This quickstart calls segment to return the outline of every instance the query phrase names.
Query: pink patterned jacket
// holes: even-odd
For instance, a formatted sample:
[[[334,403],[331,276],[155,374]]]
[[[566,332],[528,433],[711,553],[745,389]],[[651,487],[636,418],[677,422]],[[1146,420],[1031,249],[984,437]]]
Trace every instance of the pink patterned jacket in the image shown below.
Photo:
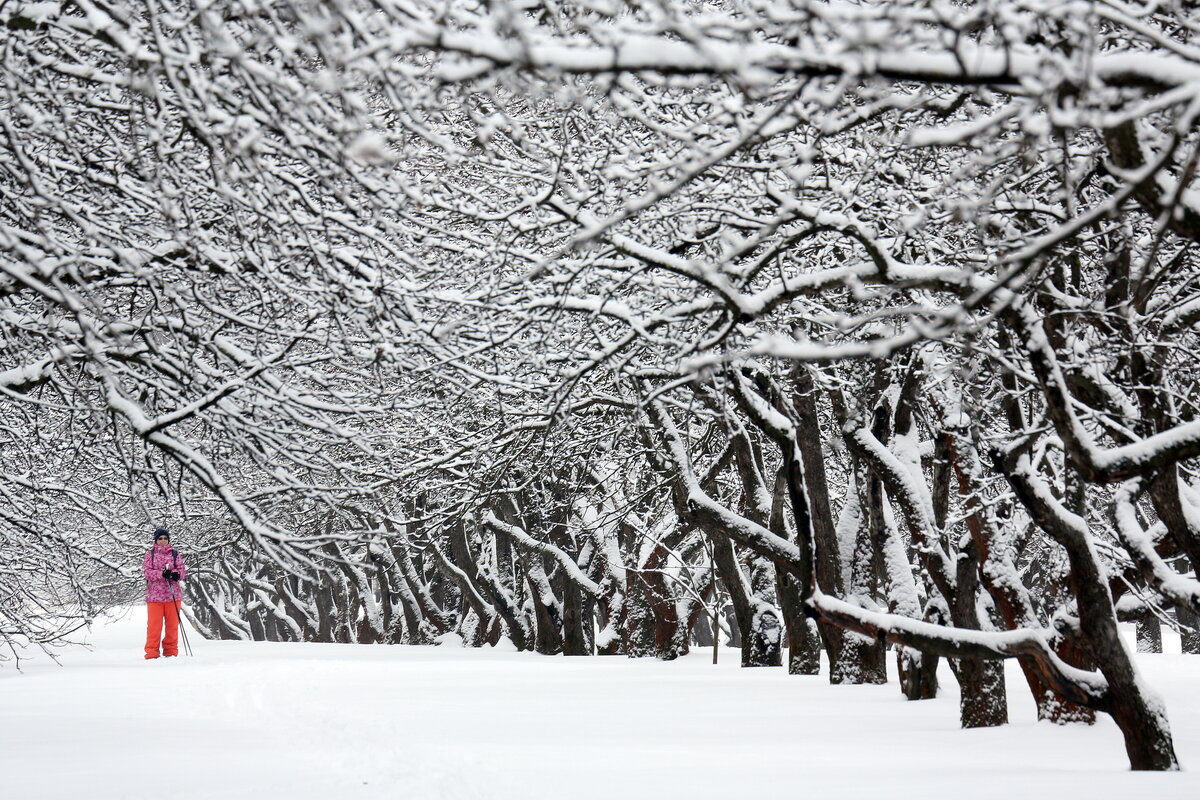
[[[183,555],[173,555],[171,546],[156,546],[144,556],[144,574],[147,580],[146,602],[170,602],[174,600],[182,600],[182,586],[167,580],[162,576],[162,570],[168,568],[178,572],[181,581],[187,577],[187,568]]]

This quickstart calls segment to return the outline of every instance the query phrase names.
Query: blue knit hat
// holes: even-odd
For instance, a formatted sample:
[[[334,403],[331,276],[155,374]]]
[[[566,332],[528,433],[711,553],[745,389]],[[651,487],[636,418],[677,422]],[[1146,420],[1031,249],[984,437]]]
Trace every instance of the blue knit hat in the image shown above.
[[[153,539],[156,541],[161,536],[166,536],[170,541],[170,533],[164,528],[159,528],[154,531]]]

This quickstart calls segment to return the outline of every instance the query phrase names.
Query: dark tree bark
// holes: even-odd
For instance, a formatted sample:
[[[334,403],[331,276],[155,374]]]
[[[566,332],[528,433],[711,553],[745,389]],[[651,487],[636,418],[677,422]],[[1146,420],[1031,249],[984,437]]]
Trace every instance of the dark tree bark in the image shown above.
[[[1183,654],[1200,654],[1200,618],[1194,613],[1186,609],[1175,609],[1181,632],[1181,648]]]
[[[788,653],[788,674],[809,675],[817,675],[820,671],[821,638],[816,623],[806,616],[803,602],[794,577],[782,572],[776,572],[776,589],[784,619],[784,623]]]
[[[998,537],[995,527],[983,511],[980,500],[981,486],[976,474],[977,462],[974,449],[967,443],[960,444],[950,431],[943,431],[939,439],[945,456],[957,479],[958,493],[968,514],[965,524],[977,555],[979,583],[986,589],[1006,627],[1010,630],[1040,625],[1027,589],[1021,582],[1015,565],[992,546]],[[1093,723],[1095,718],[1094,710],[1071,702],[1056,693],[1046,684],[1034,663],[1027,657],[1018,661],[1035,702],[1039,719],[1045,719],[1061,724],[1076,722]],[[1080,656],[1074,649],[1068,654],[1060,650],[1059,655],[1069,663],[1083,667]],[[1019,409],[1012,408],[1009,421],[1020,421]]]
[[[560,582],[563,601],[563,654],[568,656],[583,655],[591,655],[591,647],[585,634],[585,616],[583,592],[571,581],[564,579]],[[587,628],[591,625],[590,616],[586,618]]]
[[[879,555],[871,520],[872,516],[881,520],[882,511],[871,512],[871,493],[868,486],[857,487],[860,506],[866,512],[861,515],[854,541],[855,545],[851,557],[851,571],[849,593],[859,598],[874,598],[877,594],[880,568]],[[845,638],[837,674],[838,682],[848,684],[883,684],[887,682],[886,661],[886,645],[884,641],[849,633]]]
[[[530,593],[530,600],[534,609],[535,625],[534,651],[546,655],[556,655],[563,652],[563,626],[561,604],[554,595],[542,565],[538,563],[541,559],[540,555],[523,555],[518,558],[521,561]]]
[[[332,587],[324,581],[319,581],[314,597],[319,625],[316,633],[315,642],[330,643],[335,641],[335,633],[337,610]]]
[[[788,674],[819,674],[821,644],[819,631],[813,621],[806,616],[800,589],[793,576],[779,570],[775,571],[776,591],[783,617],[788,653]],[[784,472],[781,468],[777,474],[773,493],[769,528],[777,537],[794,541],[795,537],[789,533],[785,517],[787,490]]]
[[[960,717],[963,728],[989,727],[1008,723],[1006,689],[1004,681],[1004,666],[1002,661],[977,659],[957,659],[952,661],[960,686]],[[977,548],[972,538],[965,536],[958,557],[956,596],[952,613],[952,622],[957,627],[977,630],[981,628],[977,610],[977,600],[979,589]]]
[[[1071,572],[1071,590],[1078,604],[1081,640],[1108,682],[1109,689],[1102,705],[1122,730],[1132,770],[1173,770],[1179,767],[1169,728],[1156,699],[1149,696],[1119,635],[1115,610],[1107,581],[1086,533],[1076,525],[1046,492],[1039,492],[1031,477],[1020,469],[1000,464],[1001,471],[1006,473],[1017,496],[1039,526],[1066,550]]]
[[[833,596],[843,596],[840,550],[829,492],[823,442],[817,405],[817,390],[809,367],[798,364],[795,374],[791,404],[795,420],[795,435],[803,466],[803,473],[809,505],[810,522],[816,548],[821,554],[815,565],[817,583],[820,590]],[[816,623],[829,661],[831,683],[851,682],[842,671],[840,662],[846,634],[840,627],[823,621]]]
[[[1159,654],[1163,653],[1163,648],[1161,624],[1159,618],[1148,610],[1137,622],[1136,633],[1137,652]]]
[[[657,655],[655,644],[655,618],[648,595],[649,590],[639,571],[630,569],[626,571],[627,589],[624,606],[624,616],[622,630],[623,650],[630,657],[653,657]]]
[[[249,603],[246,608],[246,617],[250,628],[251,638],[255,641],[268,641],[265,627],[261,604]]]
[[[763,602],[758,601],[737,557],[732,541],[725,537],[717,536],[713,542],[713,551],[718,574],[730,597],[741,638],[741,662],[743,667],[780,666],[782,662],[782,626],[776,613]]]
[[[653,648],[653,654],[663,660],[672,660],[688,653],[688,633],[692,620],[690,605],[676,599],[664,571],[673,550],[682,545],[689,531],[678,524],[662,540],[649,550],[643,563],[635,569],[627,570],[628,581],[636,585],[639,597],[650,612]]]
[[[902,692],[908,700],[932,699],[936,697],[938,686],[937,673],[940,657],[935,654],[927,654],[911,648],[898,647],[896,651],[898,674]]]

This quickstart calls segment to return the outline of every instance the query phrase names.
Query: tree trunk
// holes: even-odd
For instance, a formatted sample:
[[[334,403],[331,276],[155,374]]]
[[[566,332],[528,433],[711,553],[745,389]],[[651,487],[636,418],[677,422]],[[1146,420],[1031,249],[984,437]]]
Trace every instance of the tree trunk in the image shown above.
[[[1161,623],[1158,617],[1148,610],[1145,615],[1138,619],[1136,626],[1136,648],[1138,653],[1152,653],[1161,654],[1163,650]]]
[[[1187,609],[1176,609],[1176,615],[1181,629],[1181,648],[1183,654],[1200,654],[1200,620],[1195,613]]]
[[[886,659],[886,649],[884,643],[847,630],[844,637],[844,647],[838,669],[831,677],[831,682],[850,685],[861,684],[887,684]]]
[[[1037,485],[1038,478],[1025,463],[1006,471],[1017,496],[1040,527],[1065,548],[1070,564],[1071,590],[1078,604],[1081,639],[1109,684],[1106,710],[1121,729],[1132,770],[1175,770],[1179,768],[1168,723],[1158,698],[1151,695],[1137,673],[1136,666],[1120,638],[1115,610],[1105,574],[1086,529],[1077,524],[1055,500],[1047,487]]]
[[[624,617],[622,629],[623,649],[629,657],[651,657],[656,655],[655,644],[655,624],[654,615],[647,595],[649,590],[639,572],[631,569],[626,571],[627,593],[624,600]]]
[[[788,654],[788,674],[799,674],[816,675],[820,670],[821,636],[816,624],[805,613],[799,586],[794,577],[777,570],[775,589],[783,616]],[[786,473],[781,468],[777,474],[773,493],[769,528],[776,536],[796,542],[796,537],[790,535],[785,513],[787,494]]]
[[[266,641],[273,642],[286,641],[286,634],[281,634],[277,620],[274,614],[268,613],[264,615],[264,632]]]
[[[281,601],[301,627],[301,640],[307,642],[317,641],[318,625],[317,616],[310,605],[302,602],[297,596],[301,582],[299,578],[293,575],[281,574],[276,580],[274,584],[276,595]]]
[[[721,614],[725,621],[729,634],[725,646],[729,648],[741,649],[743,645],[743,638],[740,626],[738,622],[737,615],[732,602],[726,602],[721,610]]]
[[[816,624],[805,615],[798,586],[793,576],[777,571],[777,593],[783,615],[788,653],[788,674],[817,675],[820,671],[821,636]]]
[[[712,545],[718,573],[730,596],[741,637],[742,667],[780,666],[782,662],[782,626],[777,613],[764,603],[755,598],[750,583],[738,562],[732,541],[726,537],[714,535]]]
[[[563,654],[568,656],[579,655],[591,655],[591,648],[585,635],[584,625],[585,621],[583,593],[575,583],[569,580],[562,580],[563,602]],[[590,627],[590,616],[585,620]]]
[[[951,662],[960,685],[960,721],[963,728],[989,727],[1007,724],[1007,700],[1002,660],[957,659]],[[981,628],[977,607],[979,590],[978,552],[974,538],[964,535],[958,556],[954,605],[951,610],[952,622],[957,627],[976,630]]]
[[[1097,713],[1094,709],[1071,702],[1059,696],[1046,687],[1039,703],[1039,717],[1059,725],[1078,724],[1091,725],[1095,723]],[[1095,670],[1095,665],[1082,644],[1078,630],[1066,629],[1054,644],[1054,650],[1059,657],[1068,664],[1086,670]],[[1046,713],[1042,717],[1043,706]]]
[[[337,611],[332,588],[326,581],[318,581],[315,591],[315,604],[317,613],[318,625],[315,638],[315,642],[328,643],[335,641],[334,629],[336,625]]]
[[[264,616],[261,605],[248,604],[246,615],[250,630],[252,640],[257,642],[262,641],[267,641],[266,630],[264,622]]]
[[[681,617],[679,605],[668,588],[663,570],[667,564],[670,553],[669,545],[675,543],[679,539],[677,532],[667,540],[654,547],[647,556],[644,564],[639,565],[638,576],[648,605],[653,616],[653,638],[655,656],[663,660],[672,660],[686,653],[686,638],[679,635],[680,627],[686,630],[688,623],[686,616]]]
[[[904,696],[909,700],[935,699],[938,687],[937,672],[940,658],[933,654],[925,654],[918,650],[906,647],[897,647],[896,654],[899,679]]]
[[[991,727],[1008,723],[1003,660],[960,659],[956,670],[962,693],[960,697],[960,720],[963,728]]]
[[[1004,624],[1009,630],[1040,625],[1027,590],[1022,582],[1015,566],[1007,555],[996,552],[997,526],[980,505],[981,485],[977,477],[978,458],[974,447],[968,440],[961,447],[949,430],[944,430],[939,437],[939,452],[944,453],[957,478],[959,495],[970,512],[965,522],[967,530],[973,539],[979,565],[979,580],[990,596]],[[1017,660],[1035,703],[1039,720],[1046,719],[1061,724],[1072,722],[1094,723],[1095,711],[1067,701],[1049,688],[1030,659],[1022,658]],[[1006,403],[1011,424],[1023,424],[1019,404]],[[1012,377],[1005,377],[1007,387]]]
[[[872,639],[846,631],[843,648],[837,669],[832,671],[831,682],[849,684],[883,684],[887,683],[886,660],[886,648],[884,642]],[[860,514],[854,540],[852,556],[849,593],[863,601],[872,601],[876,597],[879,569],[879,553],[872,535],[869,514]],[[867,509],[870,505],[861,501],[867,491],[866,487],[858,485],[860,508]]]
[[[796,368],[792,402],[796,420],[796,438],[802,462],[812,530],[816,549],[820,556],[815,565],[816,581],[821,591],[837,597],[843,596],[840,549],[829,494],[820,424],[817,406],[817,390],[809,366],[799,364]],[[846,632],[838,626],[822,622],[817,624],[829,661],[831,683],[852,683],[839,667]]]

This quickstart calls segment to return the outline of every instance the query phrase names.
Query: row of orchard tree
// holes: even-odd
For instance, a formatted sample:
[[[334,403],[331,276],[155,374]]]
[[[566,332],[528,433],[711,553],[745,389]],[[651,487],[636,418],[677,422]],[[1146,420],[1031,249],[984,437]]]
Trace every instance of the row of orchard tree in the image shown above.
[[[737,633],[743,666],[787,666],[795,674],[819,673],[823,649],[832,683],[885,683],[887,650],[893,650],[905,696],[915,700],[936,695],[938,658],[948,658],[960,687],[963,726],[1003,725],[1008,719],[1001,658],[1018,658],[1041,717],[1063,722],[1091,720],[1097,710],[1115,716],[1136,759],[1152,746],[1170,748],[1166,725],[1118,634],[1118,621],[1138,623],[1139,649],[1161,650],[1161,621],[1180,630],[1185,652],[1200,653],[1200,634],[1186,551],[1160,521],[1155,498],[1134,477],[1115,486],[1087,482],[1055,443],[1050,425],[1018,450],[1003,452],[983,438],[1004,439],[978,396],[936,362],[907,357],[843,370],[795,368],[774,375],[746,363],[654,396],[605,397],[608,410],[550,431],[517,463],[510,458],[472,475],[487,485],[447,479],[390,509],[316,509],[294,527],[323,524],[356,544],[326,543],[317,568],[302,571],[259,557],[243,546],[222,550],[218,567],[191,585],[192,613],[213,636],[278,640],[429,643],[452,631],[476,647],[506,638],[519,649],[549,654],[677,657],[696,644],[709,645],[714,627]],[[1034,388],[987,398],[1027,430]]]
[[[11,650],[55,641],[108,605],[136,596],[141,529],[167,522],[189,541],[192,615],[213,636],[322,641],[499,642],[545,653],[620,653],[673,658],[694,644],[736,633],[744,663],[815,672],[824,651],[834,682],[881,681],[890,648],[908,698],[931,697],[939,658],[949,659],[962,690],[964,725],[997,725],[1007,718],[1000,662],[1017,659],[1042,716],[1065,721],[1112,715],[1136,769],[1177,768],[1166,714],[1119,636],[1118,621],[1137,621],[1148,642],[1167,623],[1195,650],[1200,548],[1200,427],[1196,406],[1199,227],[1196,12],[1180,1],[1135,8],[1119,2],[782,2],[445,4],[380,0],[73,2],[0,5],[0,556],[0,640]]]

